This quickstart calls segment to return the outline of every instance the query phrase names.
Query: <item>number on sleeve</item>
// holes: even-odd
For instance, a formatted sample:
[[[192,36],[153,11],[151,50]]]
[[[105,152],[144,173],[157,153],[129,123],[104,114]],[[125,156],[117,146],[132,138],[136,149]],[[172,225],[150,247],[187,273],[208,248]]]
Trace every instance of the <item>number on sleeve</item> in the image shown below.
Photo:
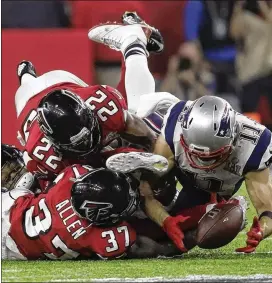
[[[101,237],[104,238],[108,238],[108,243],[111,245],[106,247],[106,251],[109,253],[115,251],[117,251],[119,248],[118,244],[116,240],[115,234],[114,234],[113,230],[107,230],[109,231],[104,231],[101,233]],[[121,234],[123,232],[124,232],[125,242],[125,247],[128,247],[130,242],[128,229],[127,226],[121,226],[117,228],[117,232]]]
[[[80,174],[76,166],[72,166],[72,169],[74,173],[76,179],[80,177],[81,176],[83,175],[81,174]],[[83,168],[89,171],[93,170],[93,168],[91,166],[87,165],[82,165]]]
[[[109,235],[108,242],[110,245],[111,246],[107,246],[106,249],[107,252],[112,252],[118,250],[119,247],[117,241],[116,241],[114,232],[111,230],[107,231],[103,231],[101,235],[103,239],[104,238],[107,238]]]
[[[74,175],[74,176],[76,179],[80,177],[81,176],[83,175],[81,173],[80,175],[78,168],[77,170],[77,165],[76,167],[75,165],[71,167],[73,171]],[[53,184],[56,184],[64,177],[65,173],[66,172],[63,172],[61,173],[57,176],[53,182],[55,183]],[[93,170],[93,168],[91,166],[87,165],[80,165],[84,168],[89,171]]]
[[[112,100],[107,103],[108,104],[107,107],[101,107],[97,112],[98,117],[103,121],[105,121],[108,119],[107,115],[110,116],[111,116],[118,112],[118,108],[115,103]],[[88,98],[88,99],[84,102],[88,104],[91,110],[94,110],[98,107],[91,103],[92,102],[101,103],[107,98],[107,94],[106,94],[100,90],[98,90],[94,93],[99,96],[98,97],[92,96]]]
[[[257,144],[258,141],[262,132],[262,130],[258,128],[254,127],[250,126],[252,125],[242,124],[241,128],[241,132],[239,136],[240,139],[243,139],[249,141],[254,144]]]
[[[129,234],[127,226],[122,226],[117,228],[118,233],[122,233],[122,231],[124,231],[125,239],[125,247],[128,247],[130,242],[129,239]]]

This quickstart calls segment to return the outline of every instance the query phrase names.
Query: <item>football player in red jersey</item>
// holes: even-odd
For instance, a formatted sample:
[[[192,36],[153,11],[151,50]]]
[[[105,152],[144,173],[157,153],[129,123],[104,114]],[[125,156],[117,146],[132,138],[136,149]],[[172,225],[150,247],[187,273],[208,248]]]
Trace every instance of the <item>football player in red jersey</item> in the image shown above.
[[[19,129],[18,136],[27,153],[23,154],[29,171],[46,175],[49,179],[53,177],[70,164],[81,162],[90,164],[92,160],[99,161],[99,158],[92,157],[97,153],[119,134],[124,134],[127,139],[131,136],[136,136],[138,142],[145,146],[150,147],[154,139],[154,135],[147,127],[141,119],[127,111],[127,107],[124,99],[118,91],[108,86],[97,86],[83,87],[73,83],[66,82],[59,84],[55,84],[51,87],[48,87],[35,94],[25,102],[24,108],[22,108],[22,100],[16,99],[21,103],[16,103],[18,114]],[[21,90],[27,91],[23,83],[16,95],[21,94]],[[43,79],[43,75],[35,80]],[[44,78],[46,80],[47,73]],[[32,81],[28,84],[32,85]]]
[[[140,25],[127,26],[125,31],[122,35],[121,42],[126,68],[123,72],[118,88],[124,90],[122,94],[115,89],[108,86],[89,86],[73,74],[63,71],[52,71],[37,77],[34,66],[28,61],[21,62],[18,66],[18,75],[21,85],[16,93],[15,102],[18,119],[18,138],[25,149],[24,158],[30,171],[51,179],[69,164],[82,163],[100,166],[102,164],[93,164],[94,161],[99,163],[101,155],[94,155],[111,142],[115,137],[119,135],[128,140],[150,149],[155,139],[155,135],[142,120],[128,111],[126,102],[128,98],[128,105],[132,112],[136,112],[139,93],[143,94],[138,82],[134,83],[136,77],[142,75],[141,67],[134,62],[144,64],[147,59],[148,51],[159,52],[163,49],[163,41],[158,31],[144,23]],[[155,85],[153,77],[148,70],[151,79],[150,86],[144,85],[145,92],[149,92]],[[157,39],[153,43],[152,38]]]
[[[6,145],[2,145],[2,168],[5,173],[1,181],[2,185],[5,189],[2,195],[2,227],[3,231],[2,238],[2,257],[8,259],[62,259],[85,258],[111,258],[123,256],[137,238],[134,230],[124,219],[136,210],[139,200],[137,190],[138,182],[126,175],[113,172],[104,168],[94,169],[87,166],[75,165],[66,168],[55,180],[53,185],[47,193],[33,194],[33,182],[27,182],[28,178],[24,178],[26,171],[22,165],[20,153],[17,149]]]
[[[137,188],[140,182],[131,175],[117,173],[102,168],[96,169],[82,165],[75,165],[68,167],[58,175],[53,184],[45,193],[35,193],[37,186],[29,176],[33,175],[25,170],[20,153],[16,148],[2,144],[2,173],[1,185],[5,188],[2,192],[2,259],[73,259],[119,258],[126,255],[131,258],[156,257],[160,255],[170,256],[179,253],[174,246],[168,243],[160,244],[149,238],[145,231],[136,237],[135,228],[143,231],[142,226],[151,222],[133,221],[133,227],[125,220],[131,221],[129,217],[137,209],[139,200]],[[160,237],[157,233],[161,233],[156,225],[152,228],[156,238]],[[30,175],[25,178],[26,174]]]
[[[60,259],[93,258],[97,256],[103,258],[111,258],[123,256],[136,239],[136,233],[127,222],[122,219],[134,212],[137,206],[137,197],[136,188],[125,175],[116,174],[103,168],[93,169],[89,172],[87,168],[80,165],[75,165],[66,168],[58,177],[53,187],[45,194],[36,195],[30,194],[18,197],[10,211],[10,223],[9,236],[15,243],[21,255],[28,259]]]

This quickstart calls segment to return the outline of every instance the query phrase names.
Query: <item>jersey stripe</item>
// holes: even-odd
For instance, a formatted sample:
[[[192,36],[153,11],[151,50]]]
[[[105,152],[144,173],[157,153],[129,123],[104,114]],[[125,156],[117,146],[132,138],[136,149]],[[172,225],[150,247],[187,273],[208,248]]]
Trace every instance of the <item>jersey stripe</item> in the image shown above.
[[[144,118],[143,120],[149,128],[157,134],[159,135],[161,133],[159,128],[157,128],[157,126],[153,123],[152,122],[152,121],[147,118]]]
[[[240,188],[244,180],[244,178],[243,178],[239,180],[235,185],[234,191],[233,191],[232,195],[234,195]]]
[[[271,141],[271,133],[266,127],[265,129],[262,133],[257,144],[254,149],[246,164],[244,168],[243,173],[244,174],[248,173],[250,171],[255,171],[259,169],[260,163],[264,154],[266,151]]]
[[[152,113],[149,115],[148,115],[147,119],[152,121],[153,123],[154,124],[155,124],[157,128],[161,129],[163,121],[163,120],[162,116],[161,116],[155,112],[153,113]]]
[[[174,154],[174,142],[173,142],[176,125],[178,118],[184,107],[186,103],[185,101],[181,101],[171,108],[168,118],[166,122],[165,131],[165,139]]]

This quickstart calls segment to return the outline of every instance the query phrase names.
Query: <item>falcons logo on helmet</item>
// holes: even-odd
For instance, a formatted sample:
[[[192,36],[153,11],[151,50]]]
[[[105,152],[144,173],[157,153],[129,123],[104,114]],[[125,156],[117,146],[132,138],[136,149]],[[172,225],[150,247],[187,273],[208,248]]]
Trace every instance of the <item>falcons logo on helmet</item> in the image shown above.
[[[114,206],[110,203],[96,202],[85,200],[81,206],[80,209],[85,210],[85,215],[87,219],[94,222],[98,220],[102,220],[107,218],[109,215],[110,209]]]

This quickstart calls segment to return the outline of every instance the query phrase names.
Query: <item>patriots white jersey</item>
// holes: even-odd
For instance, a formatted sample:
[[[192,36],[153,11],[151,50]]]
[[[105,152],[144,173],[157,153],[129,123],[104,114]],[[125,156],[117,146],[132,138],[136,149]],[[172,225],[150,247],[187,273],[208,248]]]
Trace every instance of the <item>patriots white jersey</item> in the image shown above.
[[[176,163],[180,170],[180,176],[178,176],[183,186],[193,186],[207,191],[216,192],[223,196],[231,196],[240,188],[245,176],[248,172],[261,170],[269,167],[272,162],[272,145],[271,132],[264,126],[254,121],[239,113],[236,113],[236,120],[238,124],[238,130],[235,148],[225,163],[211,170],[202,170],[191,167],[186,157],[185,151],[181,145],[180,140],[182,133],[182,124],[185,112],[192,103],[192,101],[180,101],[169,108],[167,113],[164,118],[161,134],[165,139],[174,154]]]

